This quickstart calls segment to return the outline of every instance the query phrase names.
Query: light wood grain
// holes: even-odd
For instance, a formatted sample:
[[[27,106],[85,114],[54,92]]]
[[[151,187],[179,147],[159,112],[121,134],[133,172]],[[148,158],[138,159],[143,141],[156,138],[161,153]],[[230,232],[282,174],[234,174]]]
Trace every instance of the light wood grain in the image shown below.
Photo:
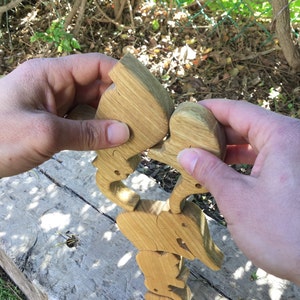
[[[102,96],[96,115],[97,119],[115,119],[128,124],[131,133],[130,140],[125,144],[118,147],[98,151],[94,164],[98,169],[96,177],[97,183],[103,194],[126,211],[117,216],[117,223],[121,231],[140,251],[137,256],[137,261],[145,277],[145,284],[148,290],[145,299],[152,300],[162,299],[185,300],[190,300],[191,296],[190,290],[186,283],[189,272],[183,263],[183,258],[193,259],[197,258],[213,270],[218,270],[222,264],[223,256],[221,252],[211,239],[205,216],[198,206],[190,202],[185,202],[186,197],[191,194],[208,191],[183,170],[177,161],[177,155],[182,149],[190,147],[199,147],[209,151],[222,159],[225,154],[225,143],[220,125],[206,108],[194,103],[183,103],[173,112],[173,105],[167,93],[160,84],[141,63],[131,55],[127,55],[119,62],[115,66],[109,74],[114,83]],[[141,200],[138,194],[126,186],[122,181],[135,170],[140,160],[139,153],[149,148],[149,157],[172,166],[179,171],[181,175],[168,201]]]
[[[175,300],[189,300],[190,290],[186,284],[189,274],[189,270],[183,264],[182,257],[170,253],[162,252],[144,251],[140,251],[136,258],[139,266],[145,277],[145,285],[150,293],[148,297],[152,296],[151,294],[168,297]],[[183,299],[183,294],[185,296]]]
[[[140,200],[140,201],[134,212],[123,212],[117,218],[117,224],[124,235],[133,243],[135,247],[141,251],[149,250],[152,251],[161,251],[176,254],[189,259],[193,259],[197,258],[213,270],[218,270],[222,263],[223,256],[220,250],[211,240],[207,223],[205,216],[199,207],[193,203],[187,202],[180,214],[175,214],[170,211],[168,204],[164,201],[160,201]]]
[[[196,103],[186,102],[181,104],[180,104],[173,114],[170,120],[170,137],[159,146],[151,148],[148,154],[150,157],[173,167],[179,171],[181,175],[169,199],[171,210],[174,213],[180,213],[184,205],[184,201],[187,196],[193,194],[205,193],[208,190],[202,186],[181,167],[177,160],[177,156],[180,151],[184,149],[193,147],[197,148],[201,148],[210,152],[221,158],[224,157],[226,148],[224,135],[221,127],[209,110]]]
[[[97,157],[93,164],[98,168],[96,180],[102,192],[112,201],[126,210],[134,210],[139,200],[139,196],[127,187],[121,181],[134,171],[139,161],[139,153],[153,146],[162,140],[167,135],[169,119],[173,111],[173,104],[166,91],[148,69],[135,58],[132,55],[128,54],[116,64],[109,74],[114,83],[103,95],[99,104],[96,116],[99,119],[115,119],[124,122],[129,126],[131,134],[130,139],[127,143],[118,147],[114,148],[97,151]]]

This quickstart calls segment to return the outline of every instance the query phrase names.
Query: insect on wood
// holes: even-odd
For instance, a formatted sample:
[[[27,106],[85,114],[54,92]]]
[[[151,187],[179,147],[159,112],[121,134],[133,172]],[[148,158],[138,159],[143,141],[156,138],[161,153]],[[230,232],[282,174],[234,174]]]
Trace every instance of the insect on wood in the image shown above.
[[[65,239],[65,242],[62,244],[64,244],[68,247],[70,248],[74,248],[74,247],[76,248],[79,244],[79,240],[78,236],[77,236],[69,231],[68,230],[65,234],[65,235],[61,233],[58,234]]]

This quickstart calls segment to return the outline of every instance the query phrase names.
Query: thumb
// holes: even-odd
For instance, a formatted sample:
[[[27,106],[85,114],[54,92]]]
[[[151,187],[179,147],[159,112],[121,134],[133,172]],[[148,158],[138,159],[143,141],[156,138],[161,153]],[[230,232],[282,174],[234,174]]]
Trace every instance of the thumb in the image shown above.
[[[180,164],[185,170],[189,174],[197,180],[200,184],[204,186],[216,197],[218,197],[224,194],[226,190],[230,189],[239,178],[240,180],[240,174],[238,173],[227,165],[224,162],[214,155],[204,150],[196,148],[189,148],[180,152],[177,159]]]
[[[61,137],[58,145],[59,150],[96,150],[118,146],[126,142],[129,138],[130,134],[128,126],[124,123],[113,120],[77,120],[61,119],[60,117],[61,124],[60,129],[60,135]]]

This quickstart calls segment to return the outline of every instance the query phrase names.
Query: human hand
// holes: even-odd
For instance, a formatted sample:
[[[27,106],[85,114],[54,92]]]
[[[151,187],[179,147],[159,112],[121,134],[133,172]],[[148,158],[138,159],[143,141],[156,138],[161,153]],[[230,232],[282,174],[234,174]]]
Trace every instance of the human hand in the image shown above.
[[[87,104],[96,107],[102,94],[112,82],[107,74],[117,61],[104,55],[95,53],[68,56],[60,58],[34,59],[24,63],[18,67],[12,72],[0,80],[0,177],[13,175],[33,168],[51,157],[55,153],[65,149],[74,150],[95,150],[115,146],[127,141],[129,137],[129,131],[127,125],[113,120],[91,120],[77,121],[63,118],[69,111],[79,104]]]
[[[200,104],[210,109],[218,121],[224,125],[228,145],[225,163],[213,155],[201,149],[184,149],[177,158],[185,170],[209,190],[215,198],[221,213],[224,215],[233,238],[239,247],[244,253],[255,265],[276,276],[290,280],[300,285],[300,152],[300,120],[287,117],[271,112],[243,101],[234,101],[219,99],[201,101]],[[241,163],[254,164],[250,176],[240,174],[226,164]]]

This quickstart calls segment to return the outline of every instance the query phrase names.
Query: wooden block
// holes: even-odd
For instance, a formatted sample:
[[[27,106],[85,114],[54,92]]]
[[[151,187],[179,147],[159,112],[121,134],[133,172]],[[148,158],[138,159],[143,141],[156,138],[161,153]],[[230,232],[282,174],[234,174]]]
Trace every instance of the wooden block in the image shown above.
[[[180,213],[183,208],[185,198],[189,195],[207,192],[206,188],[202,186],[192,177],[183,170],[177,161],[177,156],[180,151],[186,148],[194,147],[204,149],[212,153],[221,158],[224,158],[226,146],[225,137],[222,128],[209,110],[199,104],[188,102],[180,104],[171,117],[170,122],[170,137],[159,146],[151,148],[148,154],[150,157],[173,167],[179,171],[181,175],[169,199],[171,211],[174,213]]]
[[[155,77],[151,74],[147,68],[131,55],[127,53],[114,67],[109,74],[114,83],[102,96],[96,115],[97,119],[115,119],[124,122],[129,126],[131,134],[130,139],[126,144],[114,148],[96,151],[98,155],[93,164],[98,168],[96,180],[101,191],[112,201],[126,210],[133,211],[139,200],[139,196],[123,184],[121,181],[134,171],[139,161],[139,153],[153,146],[162,140],[168,132],[168,127],[169,119],[173,111],[173,104],[168,94]]]
[[[78,105],[67,114],[67,118],[69,119],[76,120],[85,120],[94,119],[96,113],[96,109],[88,105]]]
[[[149,297],[153,294],[170,298],[174,300],[189,300],[189,298],[182,296],[184,295],[188,296],[189,292],[188,286],[186,284],[189,274],[189,270],[183,264],[182,257],[170,253],[162,252],[142,251],[138,253],[136,258],[139,266],[145,277],[145,285],[150,293]]]
[[[171,212],[168,203],[163,201],[140,200],[134,212],[125,212],[120,214],[117,218],[117,224],[124,235],[133,243],[135,247],[141,251],[162,251],[178,255],[189,259],[193,259],[197,258],[210,268],[217,271],[222,265],[223,255],[219,249],[213,242],[210,236],[206,219],[204,214],[198,206],[190,202],[186,202],[185,206],[180,214],[175,214]]]

